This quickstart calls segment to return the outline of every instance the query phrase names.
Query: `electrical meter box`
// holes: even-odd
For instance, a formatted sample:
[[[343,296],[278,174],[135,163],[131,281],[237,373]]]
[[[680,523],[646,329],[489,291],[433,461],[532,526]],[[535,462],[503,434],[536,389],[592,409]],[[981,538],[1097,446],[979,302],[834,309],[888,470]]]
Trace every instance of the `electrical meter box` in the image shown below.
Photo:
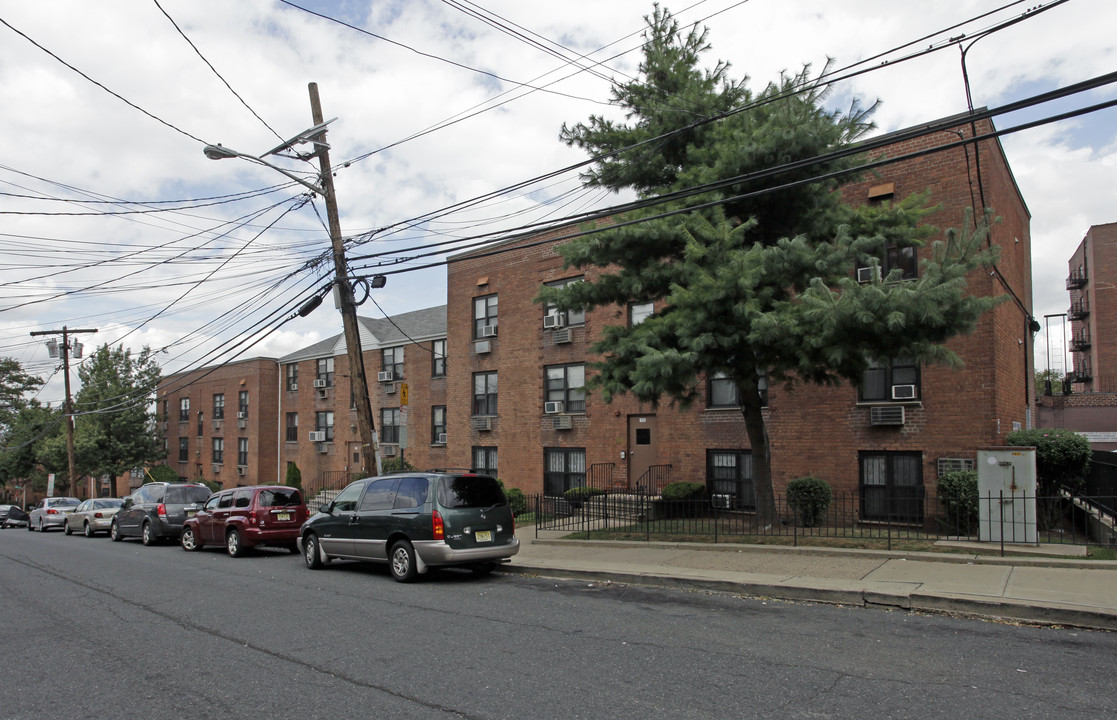
[[[1030,544],[1038,544],[1036,518],[1036,456],[1034,447],[995,447],[978,450],[979,537],[980,541]]]

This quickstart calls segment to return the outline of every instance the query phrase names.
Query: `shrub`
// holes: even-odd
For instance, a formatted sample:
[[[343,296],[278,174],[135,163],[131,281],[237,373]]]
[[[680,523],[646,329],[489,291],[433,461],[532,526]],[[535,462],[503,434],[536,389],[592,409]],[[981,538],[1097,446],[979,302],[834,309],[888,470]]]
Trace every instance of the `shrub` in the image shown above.
[[[1090,443],[1085,437],[1067,429],[1033,429],[1012,432],[1006,438],[1006,444],[1014,446],[1034,446],[1036,450],[1037,496],[1055,497],[1064,488],[1072,492],[1076,491],[1084,484],[1092,455]]]
[[[287,469],[285,482],[286,486],[302,489],[301,472],[296,463],[292,462],[287,464]]]
[[[585,500],[591,497],[606,494],[603,489],[582,486],[578,487],[572,488],[564,492],[564,498],[569,502],[572,507],[580,507]]]
[[[809,476],[795,479],[788,483],[787,492],[788,502],[803,527],[817,527],[826,515],[832,498],[831,488],[827,482],[817,477]]]
[[[508,500],[512,514],[517,517],[523,514],[527,509],[527,498],[521,489],[517,488],[506,489],[505,494]]]
[[[382,458],[381,466],[383,474],[403,472],[411,472],[416,470],[417,468],[399,454],[395,456]]]
[[[661,492],[662,499],[666,501],[681,501],[698,499],[705,493],[706,489],[704,484],[696,482],[680,481],[666,484]]]
[[[938,478],[938,498],[945,515],[944,521],[947,531],[956,535],[971,535],[979,522],[978,474],[976,470],[947,472]]]
[[[149,469],[145,472],[144,483],[153,482],[178,482],[182,480],[177,471],[166,465],[160,465]]]

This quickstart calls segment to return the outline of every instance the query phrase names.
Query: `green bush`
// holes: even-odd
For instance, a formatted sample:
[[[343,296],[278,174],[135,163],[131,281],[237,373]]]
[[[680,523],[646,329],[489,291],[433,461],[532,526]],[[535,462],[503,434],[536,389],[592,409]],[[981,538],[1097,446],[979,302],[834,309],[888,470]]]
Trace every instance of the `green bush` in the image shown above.
[[[572,488],[564,492],[564,497],[573,507],[580,507],[581,503],[591,497],[605,494],[604,490],[597,488],[583,486]]]
[[[296,463],[291,462],[287,464],[287,469],[285,483],[287,486],[297,488],[302,491],[302,485],[301,472]]]
[[[976,470],[947,472],[938,478],[938,498],[945,516],[943,521],[947,531],[955,535],[971,535],[977,527],[979,517],[978,474]]]
[[[817,527],[826,516],[832,497],[831,488],[827,482],[819,478],[810,476],[793,479],[787,486],[787,495],[788,503],[803,527]]]
[[[505,489],[505,494],[508,500],[513,516],[521,516],[527,509],[527,500],[525,495],[521,489],[517,488]]]
[[[1089,442],[1085,437],[1067,429],[1034,429],[1011,432],[1006,438],[1006,444],[1014,446],[1034,446],[1036,450],[1037,496],[1055,497],[1064,488],[1072,492],[1077,491],[1085,482],[1092,456],[1092,450]]]
[[[680,501],[700,499],[706,490],[705,484],[696,482],[679,481],[666,484],[661,492],[662,499],[666,501]]]
[[[153,482],[178,482],[182,480],[177,471],[166,465],[160,465],[149,469],[145,472],[144,483]]]
[[[417,468],[400,455],[389,457],[382,457],[381,465],[383,474],[403,472],[411,472],[416,470]]]

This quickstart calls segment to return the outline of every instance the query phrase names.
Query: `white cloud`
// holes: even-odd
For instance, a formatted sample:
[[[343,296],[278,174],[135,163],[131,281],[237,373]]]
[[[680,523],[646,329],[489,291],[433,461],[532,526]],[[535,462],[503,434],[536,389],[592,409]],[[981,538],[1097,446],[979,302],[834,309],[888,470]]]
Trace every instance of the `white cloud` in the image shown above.
[[[560,126],[606,112],[609,83],[586,72],[431,134],[378,153],[346,169],[343,161],[377,150],[510,91],[512,98],[522,89],[267,0],[163,2],[163,7],[245,101],[284,139],[312,125],[306,83],[318,82],[325,116],[340,118],[328,133],[345,234],[368,232],[583,160],[582,153],[557,141]],[[114,0],[54,0],[50,3],[4,3],[3,19],[107,87],[178,129],[169,128],[98,88],[5,27],[0,27],[0,130],[6,142],[2,166],[110,197],[152,201],[218,195],[278,184],[282,176],[240,160],[209,161],[201,153],[203,141],[257,154],[279,142],[208,69],[154,5]],[[129,329],[162,312],[124,342],[163,348],[168,372],[213,357],[214,348],[286,316],[328,275],[328,266],[285,279],[329,246],[321,222],[310,207],[288,214],[259,239],[253,237],[277,216],[273,212],[217,240],[219,224],[299,191],[177,213],[96,218],[5,215],[0,243],[0,353],[50,371],[41,343],[29,344],[29,330],[87,323],[99,328],[95,343],[119,341]],[[1001,6],[996,0],[898,4],[881,0],[798,0],[794,2],[708,0],[679,15],[684,24],[707,17],[713,49],[707,60],[731,60],[733,76],[750,75],[754,89],[808,61],[818,69],[832,56],[837,68],[911,41],[915,51],[947,36],[973,32],[1024,11],[1024,4],[929,40],[927,34]],[[1036,315],[1066,311],[1065,263],[1089,225],[1113,221],[1114,153],[1113,109],[1088,122],[1062,123],[1004,138],[1004,147],[1032,214]],[[1114,65],[1117,10],[1108,0],[1075,0],[977,42],[966,57],[975,102],[991,107],[1108,72]],[[304,0],[313,10],[341,17],[389,40],[512,80],[543,85],[573,72],[554,58],[433,0],[387,3],[350,0]],[[965,111],[966,101],[957,46],[931,55],[879,68],[836,87],[835,98],[883,99],[876,119],[884,132]],[[618,40],[598,58],[637,48],[650,1],[535,3],[495,0],[482,5],[522,27],[586,53]],[[445,302],[444,271],[393,275],[377,300],[388,313],[402,312]],[[289,322],[250,352],[277,357],[341,330],[336,312],[325,306],[309,318]],[[532,203],[570,188],[564,185],[474,210],[434,227],[441,232],[470,234],[472,223],[528,208],[533,214],[511,216],[510,225],[540,216]],[[79,193],[0,168],[0,193],[79,197]],[[112,206],[64,204],[0,195],[0,211],[99,211]],[[363,245],[353,254],[383,251],[433,237],[422,227]],[[639,55],[631,53],[606,62],[605,75],[634,74]],[[107,287],[14,309],[20,303],[102,283]],[[114,247],[151,248],[131,259],[104,263]],[[242,248],[223,268],[217,266],[218,248]],[[58,275],[64,264],[90,267]],[[1090,101],[1114,96],[1105,88]],[[359,312],[377,315],[368,303]]]

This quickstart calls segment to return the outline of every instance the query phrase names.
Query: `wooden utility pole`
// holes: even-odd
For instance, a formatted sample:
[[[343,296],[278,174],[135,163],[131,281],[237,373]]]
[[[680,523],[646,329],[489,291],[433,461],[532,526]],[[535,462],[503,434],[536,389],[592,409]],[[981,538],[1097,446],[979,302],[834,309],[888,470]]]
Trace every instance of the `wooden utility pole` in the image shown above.
[[[324,128],[314,140],[316,144],[321,176],[321,186],[324,192],[335,270],[335,282],[339,297],[350,372],[351,389],[357,404],[357,423],[362,445],[361,458],[362,474],[370,474],[369,457],[374,458],[376,474],[380,474],[382,467],[362,353],[355,303],[345,257],[338,210]],[[313,123],[317,126],[323,123],[323,118],[317,84],[312,82],[309,87]]]
[[[95,333],[98,329],[69,329],[65,325],[61,330],[39,331],[30,332],[30,336],[56,335],[62,334],[62,343],[59,349],[64,372],[65,406],[67,433],[68,467],[71,491],[77,497],[77,480],[75,467],[74,420],[69,371],[69,361],[71,346],[69,340],[69,335],[84,333]],[[94,498],[96,490],[93,477],[89,478],[89,499]]]

